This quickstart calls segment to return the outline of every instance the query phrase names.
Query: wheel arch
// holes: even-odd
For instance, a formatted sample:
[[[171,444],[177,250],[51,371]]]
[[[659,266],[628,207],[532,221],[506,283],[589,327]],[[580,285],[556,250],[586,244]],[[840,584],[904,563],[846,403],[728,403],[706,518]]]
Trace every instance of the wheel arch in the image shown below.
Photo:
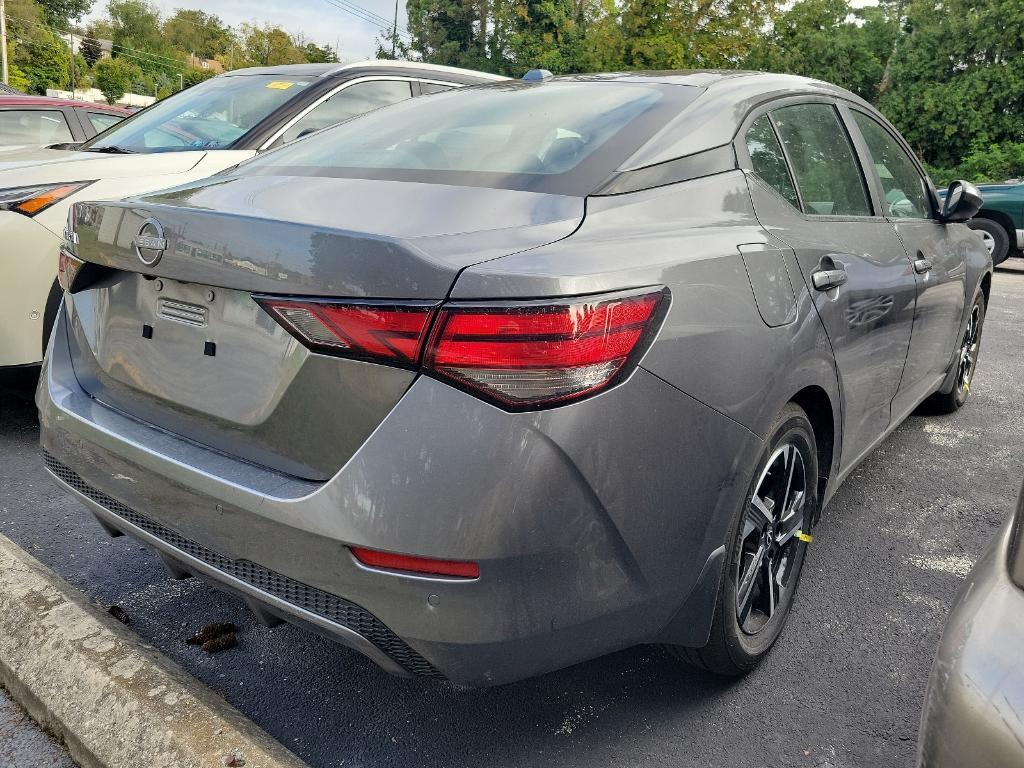
[[[813,429],[818,453],[819,481],[818,495],[822,502],[818,507],[819,516],[833,468],[833,463],[837,457],[837,438],[840,432],[836,423],[837,412],[828,393],[819,385],[809,385],[799,391],[790,399],[805,411]]]
[[[43,323],[41,339],[42,353],[45,354],[48,345],[49,339],[63,296],[63,290],[55,279],[50,288],[45,306],[43,317]]]
[[[990,271],[986,271],[980,282],[980,289],[984,295],[986,310],[989,305],[990,289],[991,291],[992,274]]]

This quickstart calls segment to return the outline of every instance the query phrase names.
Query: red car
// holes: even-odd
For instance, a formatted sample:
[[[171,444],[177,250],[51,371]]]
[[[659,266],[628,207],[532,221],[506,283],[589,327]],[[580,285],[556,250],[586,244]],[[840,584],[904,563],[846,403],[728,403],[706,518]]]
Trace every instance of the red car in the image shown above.
[[[22,95],[0,95],[0,149],[25,146],[43,146],[52,144],[84,141],[114,125],[133,113],[123,108],[81,101]]]

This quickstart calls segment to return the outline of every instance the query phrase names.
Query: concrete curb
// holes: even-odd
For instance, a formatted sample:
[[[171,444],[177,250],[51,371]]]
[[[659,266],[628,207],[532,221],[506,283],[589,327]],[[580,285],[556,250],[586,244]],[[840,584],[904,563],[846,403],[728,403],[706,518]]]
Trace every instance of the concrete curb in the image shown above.
[[[85,768],[119,768],[138,764],[153,768],[221,768],[229,764],[258,768],[306,768],[305,764],[224,701],[153,649],[142,644],[135,634],[87,601],[83,595],[4,536],[0,535],[0,682],[37,722],[63,740],[75,761]]]

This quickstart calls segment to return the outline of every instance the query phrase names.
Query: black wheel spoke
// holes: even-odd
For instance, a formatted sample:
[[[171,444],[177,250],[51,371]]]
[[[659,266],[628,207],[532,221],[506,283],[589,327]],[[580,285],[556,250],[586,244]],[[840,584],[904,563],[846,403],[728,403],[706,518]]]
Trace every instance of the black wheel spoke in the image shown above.
[[[736,603],[737,618],[742,631],[755,635],[771,620],[787,593],[787,583],[791,576],[793,557],[797,547],[804,546],[795,535],[804,525],[808,488],[804,456],[797,444],[788,441],[775,449],[764,468],[750,500],[739,529],[735,565]]]

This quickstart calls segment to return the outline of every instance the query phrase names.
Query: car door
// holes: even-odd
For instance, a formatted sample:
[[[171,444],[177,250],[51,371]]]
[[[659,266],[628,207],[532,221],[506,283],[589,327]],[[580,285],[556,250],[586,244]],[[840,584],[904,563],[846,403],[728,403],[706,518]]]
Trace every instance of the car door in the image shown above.
[[[873,166],[870,176],[883,203],[883,212],[893,226],[914,266],[917,296],[913,332],[899,398],[893,409],[899,412],[911,409],[944,378],[956,349],[967,296],[967,247],[974,243],[966,239],[974,236],[961,225],[947,225],[940,222],[930,183],[905,145],[892,131],[874,116],[851,106],[852,129],[861,135],[866,162]]]
[[[910,341],[915,299],[915,284],[911,264],[890,222],[877,214],[850,136],[845,129],[836,104],[818,99],[785,103],[747,121],[744,141],[736,147],[754,174],[749,187],[760,224],[791,248],[835,355],[843,401],[842,467],[851,465],[889,428],[891,403],[897,391]]]

